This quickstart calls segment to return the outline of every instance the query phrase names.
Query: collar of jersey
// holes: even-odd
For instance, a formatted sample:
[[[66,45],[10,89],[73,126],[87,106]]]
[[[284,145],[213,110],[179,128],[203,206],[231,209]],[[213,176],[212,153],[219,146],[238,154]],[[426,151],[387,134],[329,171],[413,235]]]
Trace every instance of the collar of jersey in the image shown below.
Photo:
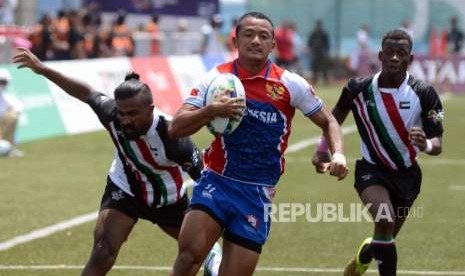
[[[267,79],[271,70],[271,68],[272,64],[270,60],[267,60],[266,64],[263,67],[257,74],[253,75],[239,64],[238,60],[236,58],[233,63],[233,73],[240,79],[250,79],[258,77],[263,77],[261,78]]]
[[[400,88],[382,88],[378,87],[378,80],[381,72],[378,72],[373,78],[372,83],[372,87],[377,91],[381,91],[387,93],[395,93],[398,91],[402,91],[407,88],[408,84],[408,80],[410,76],[408,72],[407,71],[406,76],[405,78],[399,87]]]

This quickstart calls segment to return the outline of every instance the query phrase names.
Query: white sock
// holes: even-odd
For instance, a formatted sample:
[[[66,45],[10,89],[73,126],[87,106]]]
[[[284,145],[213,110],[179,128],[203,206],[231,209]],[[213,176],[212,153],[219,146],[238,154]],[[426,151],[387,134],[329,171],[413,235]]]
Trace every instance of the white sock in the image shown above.
[[[204,269],[208,271],[210,276],[217,276],[218,274],[221,261],[222,257],[222,249],[218,242],[216,242],[210,251],[206,258],[204,266]]]

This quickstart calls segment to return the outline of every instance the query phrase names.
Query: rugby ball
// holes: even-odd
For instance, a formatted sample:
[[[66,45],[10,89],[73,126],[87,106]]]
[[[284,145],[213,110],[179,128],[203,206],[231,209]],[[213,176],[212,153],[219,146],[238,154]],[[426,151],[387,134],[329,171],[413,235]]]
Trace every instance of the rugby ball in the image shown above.
[[[239,78],[233,74],[229,73],[222,73],[215,77],[214,79],[208,87],[206,95],[206,106],[218,98],[224,95],[231,98],[243,98],[245,102],[245,90]],[[216,117],[207,124],[208,130],[213,134],[227,135],[232,133],[239,125],[242,119],[242,117],[238,120],[229,118],[221,117]]]

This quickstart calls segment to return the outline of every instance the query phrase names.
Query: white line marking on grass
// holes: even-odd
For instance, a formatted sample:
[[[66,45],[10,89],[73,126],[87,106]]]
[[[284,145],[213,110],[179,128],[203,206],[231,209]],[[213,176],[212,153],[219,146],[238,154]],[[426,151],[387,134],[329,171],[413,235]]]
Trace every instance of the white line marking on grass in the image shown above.
[[[0,243],[0,251],[4,251],[16,246],[17,245],[29,242],[30,241],[41,238],[46,237],[56,232],[62,231],[82,224],[96,219],[98,211],[86,214],[77,217],[43,228],[35,230],[29,233],[23,235],[17,236],[9,240]]]
[[[465,191],[465,185],[452,185],[448,187],[449,190],[456,191]]]
[[[343,269],[337,268],[328,268],[284,267],[257,267],[256,271],[261,272],[277,272],[300,273],[307,273],[311,274],[316,273],[339,273],[343,272]],[[84,266],[80,265],[0,265],[0,270],[78,270],[83,269]],[[465,275],[465,271],[442,271],[402,270],[398,270],[396,274],[405,275]],[[139,266],[121,265],[117,265],[112,268],[112,270],[134,270],[157,271],[171,271],[171,267],[167,266]],[[368,270],[368,274],[377,274],[378,270]]]
[[[419,162],[420,165],[457,165],[461,166],[465,165],[465,159],[444,159],[438,158],[440,159],[420,159]],[[291,163],[309,163],[311,159],[311,157],[286,157],[286,162]],[[355,158],[347,157],[347,161],[352,163],[361,158]]]
[[[302,150],[319,142],[321,136],[316,136],[296,143],[291,145],[287,148],[286,153],[291,153],[296,152]],[[351,126],[343,127],[342,129],[342,133],[345,134],[350,134],[356,131],[356,126],[354,125],[349,125]]]

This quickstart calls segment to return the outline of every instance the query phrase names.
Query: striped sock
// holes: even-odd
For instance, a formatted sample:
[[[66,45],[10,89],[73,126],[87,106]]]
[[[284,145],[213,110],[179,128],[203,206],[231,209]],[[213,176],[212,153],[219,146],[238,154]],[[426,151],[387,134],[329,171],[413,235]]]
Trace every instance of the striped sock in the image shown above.
[[[393,236],[388,236],[380,237],[374,236],[373,240],[371,245],[373,249],[373,254],[375,259],[378,266],[378,269],[380,276],[395,276],[397,268],[397,256],[395,242]]]

